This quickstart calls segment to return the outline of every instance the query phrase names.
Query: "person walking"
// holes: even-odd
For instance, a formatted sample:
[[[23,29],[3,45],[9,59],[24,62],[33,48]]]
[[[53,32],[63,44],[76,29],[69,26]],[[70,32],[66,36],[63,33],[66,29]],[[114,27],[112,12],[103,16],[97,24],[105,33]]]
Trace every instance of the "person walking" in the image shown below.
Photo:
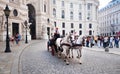
[[[113,48],[113,39],[114,39],[112,35],[110,38],[109,48]]]
[[[100,49],[100,42],[101,40],[99,35],[98,37],[97,44]]]
[[[118,36],[116,36],[114,42],[115,40],[115,44],[116,48],[119,48],[119,40]]]
[[[108,41],[108,37],[106,35],[104,38],[104,42],[103,47],[105,48],[109,45]]]

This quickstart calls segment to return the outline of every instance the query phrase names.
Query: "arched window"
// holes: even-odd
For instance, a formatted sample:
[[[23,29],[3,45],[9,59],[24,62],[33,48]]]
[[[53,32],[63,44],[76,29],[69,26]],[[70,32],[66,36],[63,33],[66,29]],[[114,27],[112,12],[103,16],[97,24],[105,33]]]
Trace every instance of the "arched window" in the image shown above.
[[[56,10],[57,9],[53,8],[53,16],[56,17]]]

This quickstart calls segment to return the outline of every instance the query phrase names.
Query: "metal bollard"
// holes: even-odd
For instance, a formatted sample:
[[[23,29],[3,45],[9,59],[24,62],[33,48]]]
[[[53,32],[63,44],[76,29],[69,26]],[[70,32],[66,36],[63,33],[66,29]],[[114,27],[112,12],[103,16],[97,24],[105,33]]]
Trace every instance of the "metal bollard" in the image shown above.
[[[105,50],[105,52],[109,52],[109,47],[106,47]]]

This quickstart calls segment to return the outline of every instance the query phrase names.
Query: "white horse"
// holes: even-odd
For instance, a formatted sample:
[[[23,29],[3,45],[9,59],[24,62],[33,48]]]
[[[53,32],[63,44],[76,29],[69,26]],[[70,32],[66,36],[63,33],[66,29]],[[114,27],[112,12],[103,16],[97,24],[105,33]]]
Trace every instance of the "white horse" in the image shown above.
[[[59,50],[63,49],[61,50],[65,51],[65,60],[67,65],[69,65],[68,56],[69,58],[69,53],[71,45],[70,39],[71,35],[72,34],[69,34],[67,35],[63,38],[59,38],[56,40],[56,44]],[[61,51],[58,51],[58,55],[59,53],[61,57]]]
[[[71,51],[72,57],[73,59],[73,51],[74,49],[77,50],[77,57],[80,65],[81,64],[82,64],[80,59],[82,55],[82,43],[83,39],[82,36],[79,36],[77,40],[74,40],[76,41],[72,43]],[[72,41],[71,40],[71,42],[72,42]],[[69,56],[70,58],[70,55]]]

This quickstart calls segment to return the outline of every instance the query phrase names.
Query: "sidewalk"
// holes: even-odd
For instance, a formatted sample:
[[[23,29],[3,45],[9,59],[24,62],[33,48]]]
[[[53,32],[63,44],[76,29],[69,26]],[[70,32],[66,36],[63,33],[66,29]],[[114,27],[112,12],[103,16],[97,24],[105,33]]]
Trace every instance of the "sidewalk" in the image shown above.
[[[105,52],[105,49],[102,47],[99,48],[96,46],[91,47],[93,48],[89,47],[83,47],[83,48],[95,51],[98,51]],[[120,55],[120,48],[114,48],[116,47],[112,48],[109,48],[109,52],[106,53],[110,53]]]
[[[25,41],[21,41],[20,44],[20,46],[19,46],[15,44],[11,46],[11,42],[10,44],[10,48],[11,52],[9,53],[5,53],[4,50],[5,52],[6,43],[4,42],[0,42],[0,74],[19,74],[19,68],[18,70],[19,66],[19,57],[25,48],[31,44],[39,42],[41,40],[32,40],[31,42],[30,40],[28,44],[25,44]]]

